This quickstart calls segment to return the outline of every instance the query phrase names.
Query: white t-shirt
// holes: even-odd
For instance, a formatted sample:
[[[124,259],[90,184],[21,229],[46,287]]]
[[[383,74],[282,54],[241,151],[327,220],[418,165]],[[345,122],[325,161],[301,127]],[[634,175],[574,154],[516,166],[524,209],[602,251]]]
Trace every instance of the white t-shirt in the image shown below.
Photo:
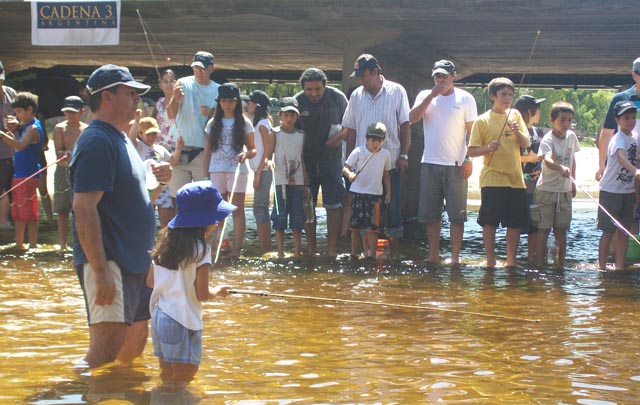
[[[233,146],[233,127],[235,122],[235,118],[222,118],[222,127],[220,143],[218,149],[212,152],[208,172],[235,172],[238,162],[238,153]],[[245,117],[245,127],[244,129],[245,135],[254,132],[252,123]],[[211,132],[213,122],[213,118],[208,121],[205,130],[208,139]],[[245,163],[240,165],[240,173],[247,174],[248,170]]]
[[[202,260],[196,263],[192,261],[185,265],[181,263],[178,270],[171,270],[153,263],[154,269],[154,286],[150,301],[150,313],[153,314],[156,305],[166,314],[189,330],[199,331],[203,329],[202,316],[202,303],[197,299],[195,287],[196,272],[197,268],[203,265],[211,264],[211,249],[209,245],[198,247],[198,251],[195,257],[200,254],[203,248],[206,250]]]
[[[423,115],[424,143],[422,162],[447,166],[461,165],[465,158],[467,151],[466,122],[474,122],[477,117],[477,107],[474,97],[466,91],[454,87],[453,93],[446,95],[438,95],[431,102]],[[424,90],[417,95],[414,106],[418,105],[429,96],[432,90]]]
[[[258,168],[263,159],[266,145],[263,144],[262,136],[260,132],[260,128],[262,127],[266,128],[267,134],[270,134],[272,128],[271,123],[268,118],[263,118],[256,124],[254,134],[254,141],[257,154],[252,158],[249,161],[250,168],[255,172]],[[266,164],[262,170],[265,171],[269,170]]]
[[[352,151],[345,163],[357,174],[355,181],[351,184],[350,191],[363,194],[378,195],[383,195],[383,186],[382,182],[384,171],[391,171],[391,157],[389,151],[383,148],[377,152],[372,154],[365,146],[359,146]]]
[[[138,153],[143,161],[150,159],[152,159],[157,162],[168,162],[171,157],[171,153],[165,148],[159,144],[155,144],[151,147],[146,144],[140,140],[138,140],[136,145],[136,149]]]
[[[304,185],[304,175],[302,165],[302,158],[304,143],[304,133],[294,128],[294,132],[289,133],[284,131],[279,126],[272,129],[277,139],[274,152],[274,160],[275,166],[274,175],[275,185]]]
[[[564,140],[554,135],[552,131],[548,131],[544,136],[540,144],[537,156],[541,157],[550,153],[554,163],[562,165],[571,169],[575,157],[574,153],[580,151],[580,146],[576,134],[572,131],[568,131]],[[541,173],[537,185],[538,189],[549,192],[567,192],[571,191],[571,179],[562,176],[560,172],[549,168],[543,162]]]
[[[620,132],[616,132],[609,144],[607,155],[607,164],[600,182],[600,190],[612,193],[623,194],[634,193],[634,179],[635,173],[629,173],[620,163],[615,155],[618,150],[623,149],[630,163],[635,166],[637,162],[637,153],[638,135],[635,131],[629,136],[619,131]]]
[[[342,126],[356,131],[356,137],[355,146],[366,146],[366,136],[367,128],[372,124],[378,122],[384,123],[387,129],[387,136],[382,148],[389,150],[392,160],[392,168],[395,168],[395,163],[399,156],[401,147],[400,136],[400,129],[403,124],[409,122],[409,106],[408,97],[404,88],[399,84],[383,78],[381,90],[374,97],[361,86],[352,93],[343,117]]]

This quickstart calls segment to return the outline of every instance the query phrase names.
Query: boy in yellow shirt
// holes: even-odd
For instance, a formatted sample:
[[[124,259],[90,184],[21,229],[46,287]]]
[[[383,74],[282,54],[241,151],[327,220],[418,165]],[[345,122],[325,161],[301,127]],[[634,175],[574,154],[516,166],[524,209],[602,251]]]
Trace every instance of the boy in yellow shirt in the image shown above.
[[[520,234],[520,228],[527,226],[528,216],[526,192],[520,160],[520,148],[529,146],[529,137],[526,131],[526,124],[518,111],[511,108],[514,92],[513,82],[506,78],[495,78],[489,83],[488,90],[492,108],[477,118],[472,127],[468,151],[469,157],[484,156],[484,166],[480,175],[481,203],[478,222],[483,228],[483,239],[487,260],[487,267],[496,267],[495,246],[495,232],[500,224],[507,228],[507,266],[516,266],[516,255]]]

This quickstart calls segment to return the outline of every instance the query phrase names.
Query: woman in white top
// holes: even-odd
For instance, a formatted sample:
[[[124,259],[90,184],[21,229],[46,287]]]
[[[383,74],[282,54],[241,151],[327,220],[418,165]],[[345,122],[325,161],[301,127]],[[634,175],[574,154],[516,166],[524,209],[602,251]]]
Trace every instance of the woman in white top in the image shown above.
[[[273,162],[270,161],[273,151],[269,149],[272,124],[272,120],[268,110],[270,99],[265,91],[255,90],[250,95],[250,99],[247,106],[248,113],[253,116],[253,123],[255,131],[254,140],[257,153],[256,156],[249,160],[249,164],[254,173],[254,178],[253,183],[254,193],[253,212],[257,227],[259,247],[261,253],[265,253],[271,250],[271,225],[269,215],[269,206],[271,186],[273,181]]]
[[[246,225],[244,206],[246,189],[248,178],[248,171],[245,160],[256,156],[253,125],[243,114],[239,88],[233,83],[225,83],[218,88],[218,96],[213,118],[206,124],[207,141],[205,145],[203,159],[203,179],[210,179],[227,201],[233,196],[232,203],[239,208],[233,213],[234,239],[232,256],[236,257],[240,256]]]

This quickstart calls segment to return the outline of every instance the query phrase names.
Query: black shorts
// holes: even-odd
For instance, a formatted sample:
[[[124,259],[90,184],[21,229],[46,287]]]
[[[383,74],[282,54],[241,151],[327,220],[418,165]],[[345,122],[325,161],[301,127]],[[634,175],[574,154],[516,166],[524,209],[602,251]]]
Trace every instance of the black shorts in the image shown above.
[[[517,189],[509,187],[483,187],[481,190],[481,205],[477,223],[482,226],[489,225],[496,227],[500,225],[509,228],[523,228],[527,226],[529,222],[528,218],[529,212],[527,208],[527,202],[526,189]]]

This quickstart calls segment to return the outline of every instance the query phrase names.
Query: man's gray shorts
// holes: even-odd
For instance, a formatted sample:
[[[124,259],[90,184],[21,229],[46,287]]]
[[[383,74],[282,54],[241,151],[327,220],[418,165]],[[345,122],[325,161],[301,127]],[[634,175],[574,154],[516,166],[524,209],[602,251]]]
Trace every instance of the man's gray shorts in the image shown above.
[[[464,223],[467,218],[467,194],[468,184],[467,180],[462,178],[460,166],[448,166],[425,163],[421,163],[421,170],[419,212],[419,221],[425,223],[438,222],[442,220],[442,213],[445,199],[448,218],[450,223]]]

